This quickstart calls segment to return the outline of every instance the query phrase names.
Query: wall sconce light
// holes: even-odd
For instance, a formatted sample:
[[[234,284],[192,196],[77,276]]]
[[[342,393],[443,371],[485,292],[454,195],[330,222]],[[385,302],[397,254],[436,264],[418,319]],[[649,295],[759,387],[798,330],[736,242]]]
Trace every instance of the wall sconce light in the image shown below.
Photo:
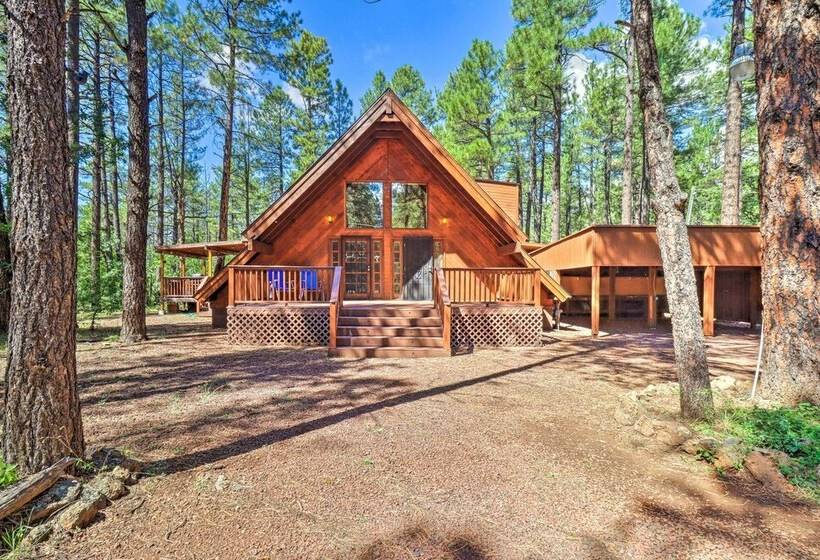
[[[449,219],[446,217],[442,218],[441,218],[440,222],[442,225],[446,225],[449,223]]]
[[[333,215],[327,215],[326,217],[326,221],[328,224],[332,224],[334,222],[335,218]]]

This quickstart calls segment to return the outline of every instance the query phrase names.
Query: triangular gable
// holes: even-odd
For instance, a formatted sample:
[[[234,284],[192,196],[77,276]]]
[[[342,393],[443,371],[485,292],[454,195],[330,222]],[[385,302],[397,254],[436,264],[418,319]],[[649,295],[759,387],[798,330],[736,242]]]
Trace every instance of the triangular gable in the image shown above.
[[[346,153],[375,126],[384,120],[400,121],[411,134],[475,204],[477,211],[484,214],[498,237],[506,241],[500,245],[526,242],[526,235],[504,211],[446,150],[392,90],[388,89],[355,121],[351,127],[318,158],[293,184],[284,194],[247,227],[242,236],[249,240],[259,239],[272,227],[287,219],[289,212],[297,211],[299,201]],[[223,270],[202,285],[196,294],[197,300],[204,301],[213,294],[226,279],[227,271]],[[250,248],[237,255],[232,263],[241,264],[250,262],[256,253]]]

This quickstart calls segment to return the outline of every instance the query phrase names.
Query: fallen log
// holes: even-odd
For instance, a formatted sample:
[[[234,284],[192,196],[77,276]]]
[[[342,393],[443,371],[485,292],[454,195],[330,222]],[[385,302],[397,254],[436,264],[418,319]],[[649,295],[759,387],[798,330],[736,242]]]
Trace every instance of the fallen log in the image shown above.
[[[31,501],[51,487],[64,473],[67,468],[75,463],[76,459],[69,457],[65,457],[53,465],[16,483],[10,487],[0,492],[0,521],[20,510]]]

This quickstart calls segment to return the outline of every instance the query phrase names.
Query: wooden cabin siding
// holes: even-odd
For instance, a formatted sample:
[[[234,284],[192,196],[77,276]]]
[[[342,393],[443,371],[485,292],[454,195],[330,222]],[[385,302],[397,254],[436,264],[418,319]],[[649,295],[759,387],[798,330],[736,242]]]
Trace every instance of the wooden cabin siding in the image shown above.
[[[518,185],[513,183],[485,181],[479,180],[477,182],[491,198],[495,201],[514,223],[520,227],[520,190]]]

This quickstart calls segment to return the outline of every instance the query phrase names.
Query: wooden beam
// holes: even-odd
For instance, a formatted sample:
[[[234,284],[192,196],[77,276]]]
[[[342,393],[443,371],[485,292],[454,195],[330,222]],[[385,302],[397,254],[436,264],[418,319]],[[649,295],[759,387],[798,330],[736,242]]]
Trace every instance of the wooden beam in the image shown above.
[[[761,278],[760,269],[756,268],[751,268],[750,273],[749,300],[749,306],[750,328],[753,329],[760,321],[761,289]]]
[[[265,243],[256,238],[248,239],[248,250],[261,254],[273,254],[273,249],[272,244]]]
[[[616,318],[616,281],[617,267],[609,267],[608,278],[609,282],[608,301],[608,321],[614,321]]]
[[[657,272],[657,267],[648,267],[648,293],[647,320],[648,327],[653,328],[657,326],[656,284]]]
[[[53,465],[14,484],[0,493],[0,519],[4,519],[20,510],[32,500],[53,486],[69,467],[75,465],[76,459],[65,456]]]
[[[591,269],[592,278],[591,301],[591,329],[593,337],[599,335],[600,314],[600,266],[592,266]]]
[[[514,242],[498,247],[497,251],[498,255],[503,256],[507,256],[520,253],[522,248],[521,244],[518,242]]]
[[[703,330],[705,336],[714,336],[715,305],[715,281],[716,271],[715,266],[707,266],[704,271],[703,290]]]

